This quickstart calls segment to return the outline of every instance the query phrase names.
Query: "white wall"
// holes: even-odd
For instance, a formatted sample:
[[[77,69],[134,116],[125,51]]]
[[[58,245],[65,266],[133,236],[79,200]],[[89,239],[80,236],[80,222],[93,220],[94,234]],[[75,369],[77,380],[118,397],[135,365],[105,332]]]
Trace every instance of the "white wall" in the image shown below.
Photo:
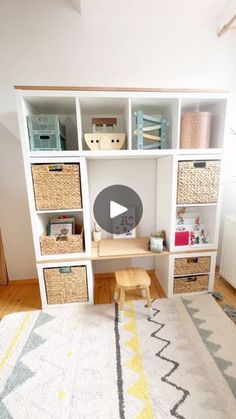
[[[33,249],[21,154],[19,146],[15,100],[13,89],[14,84],[59,85],[129,86],[229,89],[235,87],[236,75],[236,33],[232,31],[219,38],[215,35],[223,15],[227,15],[235,2],[223,0],[175,0],[150,0],[145,2],[141,0],[83,0],[84,15],[80,16],[73,6],[73,0],[10,0],[0,3],[0,166],[1,170],[0,191],[0,223],[2,230],[10,278],[35,277]],[[15,175],[9,175],[9,168],[15,168]]]

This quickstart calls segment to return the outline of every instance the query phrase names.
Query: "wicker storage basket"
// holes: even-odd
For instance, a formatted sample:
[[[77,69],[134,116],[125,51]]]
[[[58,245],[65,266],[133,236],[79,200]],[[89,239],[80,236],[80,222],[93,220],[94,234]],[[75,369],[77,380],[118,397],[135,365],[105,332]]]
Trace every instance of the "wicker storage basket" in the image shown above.
[[[193,113],[187,113],[182,115],[181,118],[180,141],[180,148],[208,148],[210,144],[211,115],[211,113],[207,112],[195,112]]]
[[[54,236],[48,236],[45,231],[41,236],[40,239],[41,255],[50,255],[70,253],[79,253],[83,252],[83,226],[78,226],[77,224],[76,229],[76,234],[70,235],[71,236],[66,236],[61,239]]]
[[[48,304],[58,304],[78,302],[83,302],[88,301],[87,281],[86,270],[85,266],[50,268],[44,269],[44,277],[46,289],[47,299]]]
[[[217,201],[219,180],[220,168],[220,161],[180,161],[178,165],[178,175],[177,198],[177,204],[211,203],[216,203]]]
[[[32,170],[36,210],[55,209],[73,209],[81,208],[80,170],[79,164],[34,164],[31,166]]]
[[[177,258],[175,259],[174,274],[175,275],[187,275],[197,273],[208,273],[210,270],[210,256],[205,256],[207,257],[197,257]]]
[[[208,290],[209,276],[207,275],[198,275],[194,276],[182,277],[174,278],[174,288],[173,290],[174,294],[181,293],[197,292],[204,291]]]

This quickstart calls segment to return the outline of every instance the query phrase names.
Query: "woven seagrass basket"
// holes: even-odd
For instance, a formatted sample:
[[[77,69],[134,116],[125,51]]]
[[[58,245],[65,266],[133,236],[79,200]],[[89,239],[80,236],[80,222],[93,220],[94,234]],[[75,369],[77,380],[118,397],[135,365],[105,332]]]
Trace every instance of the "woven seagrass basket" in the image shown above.
[[[44,277],[46,289],[47,299],[48,304],[60,304],[78,302],[84,302],[88,301],[87,279],[86,270],[86,266],[71,266],[73,267],[52,268],[48,268],[44,269]]]
[[[56,209],[73,209],[81,208],[81,199],[80,176],[80,169],[79,164],[33,164],[31,167],[32,171],[35,200],[36,210]]]
[[[60,238],[53,236],[48,236],[45,231],[41,236],[40,239],[41,254],[44,255],[67,254],[65,253],[80,253],[84,251],[83,244],[83,226],[76,225],[76,234],[71,235]]]
[[[209,277],[208,275],[195,275],[197,276],[179,277],[174,279],[174,285],[173,290],[174,294],[179,293],[183,293],[196,292],[205,291],[208,289]]]
[[[192,113],[186,113],[181,116],[180,141],[180,148],[208,148],[210,145],[210,139],[211,121],[212,115],[208,112],[194,112]]]
[[[175,259],[174,274],[175,275],[185,275],[197,273],[208,273],[210,270],[210,256],[205,256],[207,257],[197,257],[177,258]]]
[[[220,161],[180,161],[178,165],[178,175],[177,198],[177,204],[211,203],[217,203],[219,181],[220,169]]]

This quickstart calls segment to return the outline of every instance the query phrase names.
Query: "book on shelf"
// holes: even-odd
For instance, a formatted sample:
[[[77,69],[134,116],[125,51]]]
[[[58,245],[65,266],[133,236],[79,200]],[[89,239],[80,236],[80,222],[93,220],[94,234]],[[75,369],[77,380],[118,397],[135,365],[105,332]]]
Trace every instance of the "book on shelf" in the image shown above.
[[[66,218],[51,218],[48,224],[48,235],[50,236],[63,237],[75,234],[75,221],[74,217]]]

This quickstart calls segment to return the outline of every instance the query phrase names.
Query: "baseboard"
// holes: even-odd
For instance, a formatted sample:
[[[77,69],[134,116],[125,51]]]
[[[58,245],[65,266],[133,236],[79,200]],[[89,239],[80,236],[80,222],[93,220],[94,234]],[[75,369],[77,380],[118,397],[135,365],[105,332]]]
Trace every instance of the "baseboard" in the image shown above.
[[[27,285],[38,284],[38,280],[37,278],[33,278],[31,279],[25,279],[13,280],[9,280],[9,285]]]
[[[9,280],[9,285],[27,285],[38,284],[38,280],[37,278],[33,278],[31,279],[25,279],[13,280]],[[115,278],[115,273],[113,272],[109,272],[107,273],[95,273],[95,279],[110,279]],[[151,275],[155,274],[155,271],[153,270],[147,270],[147,272],[150,276]]]

